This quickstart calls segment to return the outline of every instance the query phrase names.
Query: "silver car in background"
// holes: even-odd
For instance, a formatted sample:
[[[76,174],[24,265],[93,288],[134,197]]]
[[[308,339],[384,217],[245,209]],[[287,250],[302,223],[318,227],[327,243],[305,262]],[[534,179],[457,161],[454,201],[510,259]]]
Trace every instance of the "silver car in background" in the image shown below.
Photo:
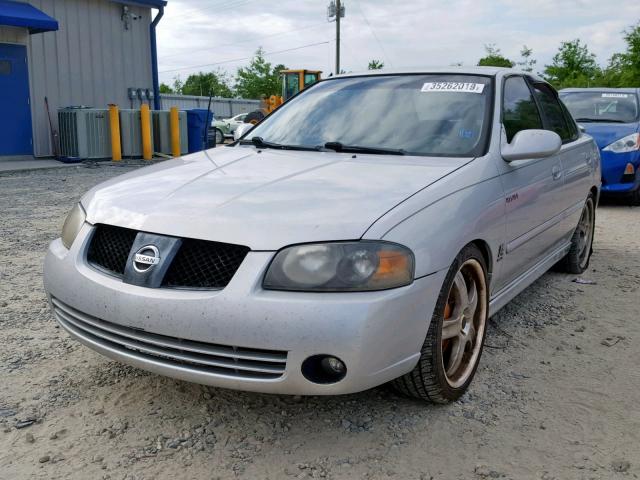
[[[569,273],[580,273],[589,266],[600,185],[600,160],[595,141],[581,133],[551,86],[536,76],[507,69],[481,68],[449,68],[441,70],[367,73],[334,77],[317,83],[282,106],[233,145],[175,159],[129,173],[91,189],[69,213],[61,237],[51,243],[45,262],[45,284],[56,320],[75,338],[106,356],[159,374],[221,387],[284,394],[343,394],[364,390],[390,381],[404,394],[440,403],[457,400],[471,383],[482,352],[488,318],[555,264]]]

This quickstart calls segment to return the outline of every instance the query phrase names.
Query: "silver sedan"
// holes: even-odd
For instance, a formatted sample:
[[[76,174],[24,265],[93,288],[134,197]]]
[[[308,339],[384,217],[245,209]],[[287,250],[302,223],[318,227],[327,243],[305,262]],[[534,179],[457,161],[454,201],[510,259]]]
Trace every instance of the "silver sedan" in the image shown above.
[[[600,158],[594,140],[581,133],[552,87],[536,76],[507,69],[449,68],[409,72],[383,72],[333,77],[313,85],[274,112],[230,146],[175,159],[135,171],[95,187],[71,210],[59,239],[52,241],[45,262],[45,283],[55,318],[74,338],[106,356],[160,374],[209,385],[262,392],[318,395],[356,392],[388,382],[407,395],[442,403],[456,400],[468,389],[480,360],[488,318],[554,265],[575,275],[589,266],[600,185]]]

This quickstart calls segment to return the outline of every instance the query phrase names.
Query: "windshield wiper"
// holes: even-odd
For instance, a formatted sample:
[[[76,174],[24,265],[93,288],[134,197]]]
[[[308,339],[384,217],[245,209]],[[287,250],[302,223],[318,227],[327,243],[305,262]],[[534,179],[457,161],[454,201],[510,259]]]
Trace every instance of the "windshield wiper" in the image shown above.
[[[314,146],[294,145],[281,144],[272,142],[266,141],[261,137],[257,136],[253,136],[250,140],[244,140],[239,143],[242,145],[253,145],[259,148],[266,149],[266,148],[286,150],[316,151],[320,150],[319,148]]]
[[[587,123],[627,123],[627,122],[617,119],[597,118],[578,118],[577,117],[576,122]]]
[[[398,149],[379,147],[372,147],[353,145],[345,145],[340,142],[328,142],[324,144],[324,148],[339,152],[371,154],[379,154],[402,155],[407,155],[406,151],[402,149]]]

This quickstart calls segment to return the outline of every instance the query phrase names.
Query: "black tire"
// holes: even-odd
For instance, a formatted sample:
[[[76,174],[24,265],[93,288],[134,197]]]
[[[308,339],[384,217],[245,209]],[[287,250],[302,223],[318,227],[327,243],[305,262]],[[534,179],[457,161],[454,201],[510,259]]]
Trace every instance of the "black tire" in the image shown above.
[[[629,201],[630,205],[635,206],[640,206],[640,185],[638,188],[631,193],[629,197]]]
[[[224,134],[221,129],[215,128],[214,127],[214,132],[215,140],[216,144],[220,144],[224,143],[225,138]]]
[[[592,246],[595,228],[595,220],[596,208],[594,194],[590,193],[586,201],[578,224],[572,236],[570,249],[566,256],[557,264],[557,270],[567,273],[574,274],[580,274],[587,270],[593,250]],[[584,224],[585,217],[588,221],[588,225]]]
[[[421,357],[412,371],[392,381],[392,386],[401,393],[411,397],[441,404],[450,403],[460,398],[468,388],[476,372],[482,352],[488,319],[489,293],[486,262],[480,250],[471,243],[460,252],[449,269],[439,296],[421,352]],[[448,340],[443,340],[443,327],[445,320],[445,311],[449,313],[448,319],[452,317],[456,307],[451,305],[451,296],[458,278],[458,273],[462,274],[467,282],[471,276],[479,285],[475,285],[477,302],[471,323],[477,328],[468,362],[465,367],[464,376],[456,382],[449,378],[445,366],[445,361],[449,362],[452,358],[446,359],[449,346],[445,346]],[[470,273],[464,269],[471,264],[473,269]],[[474,323],[481,319],[482,325]],[[469,311],[466,307],[463,311]]]
[[[263,120],[265,116],[263,112],[259,110],[258,110],[251,112],[245,117],[244,121],[245,123],[249,123],[254,125],[258,123]]]

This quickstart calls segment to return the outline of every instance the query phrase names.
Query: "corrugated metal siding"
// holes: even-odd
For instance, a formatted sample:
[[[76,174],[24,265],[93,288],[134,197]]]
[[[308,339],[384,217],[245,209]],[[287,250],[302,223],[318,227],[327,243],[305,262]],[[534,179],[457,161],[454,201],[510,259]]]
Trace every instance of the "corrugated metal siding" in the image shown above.
[[[0,43],[12,43],[23,44],[23,45],[28,43],[28,34],[26,29],[4,26],[0,26]]]
[[[234,99],[229,99],[216,97],[212,99],[211,109],[217,118],[227,118],[242,113],[247,113],[255,110],[260,107],[260,100]],[[209,101],[209,97],[203,96],[194,96],[167,94],[161,94],[161,105],[162,109],[166,110],[174,106],[184,110],[196,108],[202,108],[206,109]]]
[[[131,106],[127,93],[127,87],[152,88],[149,28],[151,20],[151,10],[143,7],[130,6],[132,14],[139,15],[140,19],[131,21],[129,30],[125,30],[121,17],[122,5],[106,0],[31,0],[30,3],[58,20],[60,27],[59,31],[28,36],[32,112],[34,127],[34,152],[36,156],[47,156],[52,154],[48,121],[43,98],[48,95],[54,126],[57,127],[57,108],[66,106],[83,105],[103,108],[114,102],[124,108]]]

